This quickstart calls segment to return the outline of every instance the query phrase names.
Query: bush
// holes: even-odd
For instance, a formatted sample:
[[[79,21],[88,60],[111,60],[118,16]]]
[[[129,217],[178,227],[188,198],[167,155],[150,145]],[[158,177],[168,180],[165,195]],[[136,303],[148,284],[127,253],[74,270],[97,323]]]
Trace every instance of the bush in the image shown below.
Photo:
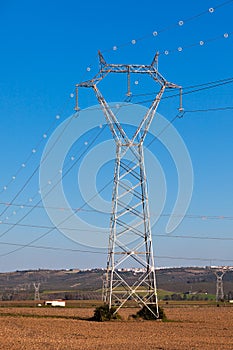
[[[110,310],[108,305],[102,305],[104,306],[97,307],[94,312],[94,316],[93,316],[92,320],[100,322],[109,321],[111,320],[120,319],[120,318],[119,314],[115,313],[116,309],[115,307],[111,307]]]
[[[132,316],[135,318],[141,318],[145,320],[159,320],[166,321],[167,319],[163,309],[160,307],[158,307],[159,316],[158,318],[154,316],[154,314],[144,305],[141,310],[138,311],[136,315]],[[157,312],[156,305],[152,304],[149,304],[150,309],[156,314],[157,314]]]

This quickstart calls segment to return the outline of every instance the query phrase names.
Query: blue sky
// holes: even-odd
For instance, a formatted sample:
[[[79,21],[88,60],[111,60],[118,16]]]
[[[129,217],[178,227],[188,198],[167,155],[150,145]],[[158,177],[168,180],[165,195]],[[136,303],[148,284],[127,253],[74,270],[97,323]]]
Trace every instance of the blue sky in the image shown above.
[[[98,69],[97,51],[101,50],[108,62],[150,64],[156,51],[160,51],[159,68],[167,80],[186,87],[233,77],[232,67],[233,51],[232,19],[233,2],[220,6],[225,2],[215,0],[202,2],[166,1],[157,4],[153,1],[146,1],[140,6],[133,1],[103,2],[57,1],[0,1],[1,55],[0,76],[1,164],[0,181],[1,203],[10,203],[39,164],[43,150],[49,137],[74,111],[74,98],[70,98],[76,83],[93,77]],[[155,255],[159,257],[155,263],[159,266],[201,265],[217,265],[232,264],[232,231],[233,187],[232,138],[233,126],[232,109],[222,111],[185,113],[184,117],[175,121],[174,125],[184,141],[192,160],[194,175],[194,187],[192,199],[187,214],[199,216],[195,218],[186,217],[178,228],[169,237],[165,233],[167,217],[163,216],[153,228]],[[100,254],[95,253],[96,249],[77,244],[55,230],[33,244],[45,247],[60,247],[61,251],[27,247],[5,256],[18,247],[6,243],[24,245],[46,232],[43,228],[13,225],[31,209],[11,206],[5,211],[6,206],[1,204],[0,209],[3,214],[0,219],[3,223],[0,227],[0,235],[10,228],[0,239],[0,271],[33,268],[105,267],[106,250],[98,250]],[[184,107],[186,111],[233,106],[231,83],[183,96]],[[150,149],[160,161],[166,178],[168,194],[163,213],[171,213],[177,192],[177,176],[174,164],[159,142],[154,142]],[[20,205],[35,205],[40,199],[38,194],[39,176],[36,170],[34,175],[13,203]],[[79,162],[64,181],[67,199],[73,207],[84,205],[77,187],[77,174]],[[125,100],[126,82],[117,78],[102,83],[103,90],[110,101],[121,101]],[[20,223],[38,226],[53,226],[43,208],[36,208]],[[162,100],[158,110],[169,122],[177,115],[178,98]],[[95,136],[95,130],[91,130],[73,145],[66,158],[68,166],[72,155],[82,151],[85,142],[90,142]],[[154,91],[153,84],[140,78],[135,85],[136,78],[132,79],[133,94],[150,93]],[[101,188],[113,175],[113,162],[109,162],[97,177],[97,189]],[[80,91],[80,106],[85,109],[97,103],[92,91]],[[89,216],[91,221],[108,225],[108,214],[103,218],[97,214],[82,213]],[[150,99],[150,95],[133,97],[131,102],[140,102],[147,107],[145,100]],[[109,139],[107,128],[95,145]],[[111,195],[111,185],[102,194],[107,201]],[[193,239],[179,236],[211,237],[221,239]],[[61,249],[93,250],[89,254]],[[231,217],[214,219],[210,216]],[[152,35],[157,30],[158,36]]]

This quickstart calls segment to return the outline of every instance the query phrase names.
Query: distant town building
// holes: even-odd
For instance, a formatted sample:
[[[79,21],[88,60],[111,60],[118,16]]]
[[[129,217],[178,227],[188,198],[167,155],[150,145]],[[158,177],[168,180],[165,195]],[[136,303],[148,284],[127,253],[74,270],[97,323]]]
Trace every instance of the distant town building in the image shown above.
[[[53,300],[49,301],[45,301],[45,306],[60,307],[64,307],[66,306],[66,302],[63,300]]]

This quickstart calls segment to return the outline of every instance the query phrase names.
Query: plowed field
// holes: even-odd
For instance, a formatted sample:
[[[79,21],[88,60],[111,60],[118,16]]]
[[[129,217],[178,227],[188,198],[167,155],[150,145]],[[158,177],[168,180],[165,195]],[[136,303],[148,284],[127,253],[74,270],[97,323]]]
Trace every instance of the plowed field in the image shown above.
[[[8,350],[21,349],[25,350],[42,349],[59,349],[63,350],[74,349],[128,349],[192,350],[220,350],[233,350],[233,307],[200,306],[174,307],[166,306],[165,311],[170,322],[128,320],[128,316],[137,310],[121,310],[122,321],[115,321],[100,323],[84,320],[93,315],[93,309],[69,308],[64,309],[42,308],[4,307],[0,308],[0,349]]]

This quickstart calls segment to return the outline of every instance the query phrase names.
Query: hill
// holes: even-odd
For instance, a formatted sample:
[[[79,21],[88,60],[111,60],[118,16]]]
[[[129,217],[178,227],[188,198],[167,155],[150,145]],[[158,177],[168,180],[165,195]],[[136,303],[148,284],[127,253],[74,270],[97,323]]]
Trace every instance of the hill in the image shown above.
[[[0,300],[17,300],[34,299],[34,283],[40,283],[40,293],[41,299],[63,298],[64,299],[101,299],[102,283],[105,270],[100,269],[84,270],[75,269],[65,270],[40,270],[30,270],[0,273]],[[211,269],[207,267],[182,267],[180,268],[165,268],[156,270],[157,278],[157,286],[160,291],[159,297],[167,300],[171,298],[175,298],[179,295],[188,295],[193,296],[208,294],[214,297],[216,290],[216,277]],[[233,289],[233,271],[228,271],[224,276],[223,281],[225,297],[231,296]],[[120,271],[129,282],[135,281],[140,276],[140,271],[134,270]]]

